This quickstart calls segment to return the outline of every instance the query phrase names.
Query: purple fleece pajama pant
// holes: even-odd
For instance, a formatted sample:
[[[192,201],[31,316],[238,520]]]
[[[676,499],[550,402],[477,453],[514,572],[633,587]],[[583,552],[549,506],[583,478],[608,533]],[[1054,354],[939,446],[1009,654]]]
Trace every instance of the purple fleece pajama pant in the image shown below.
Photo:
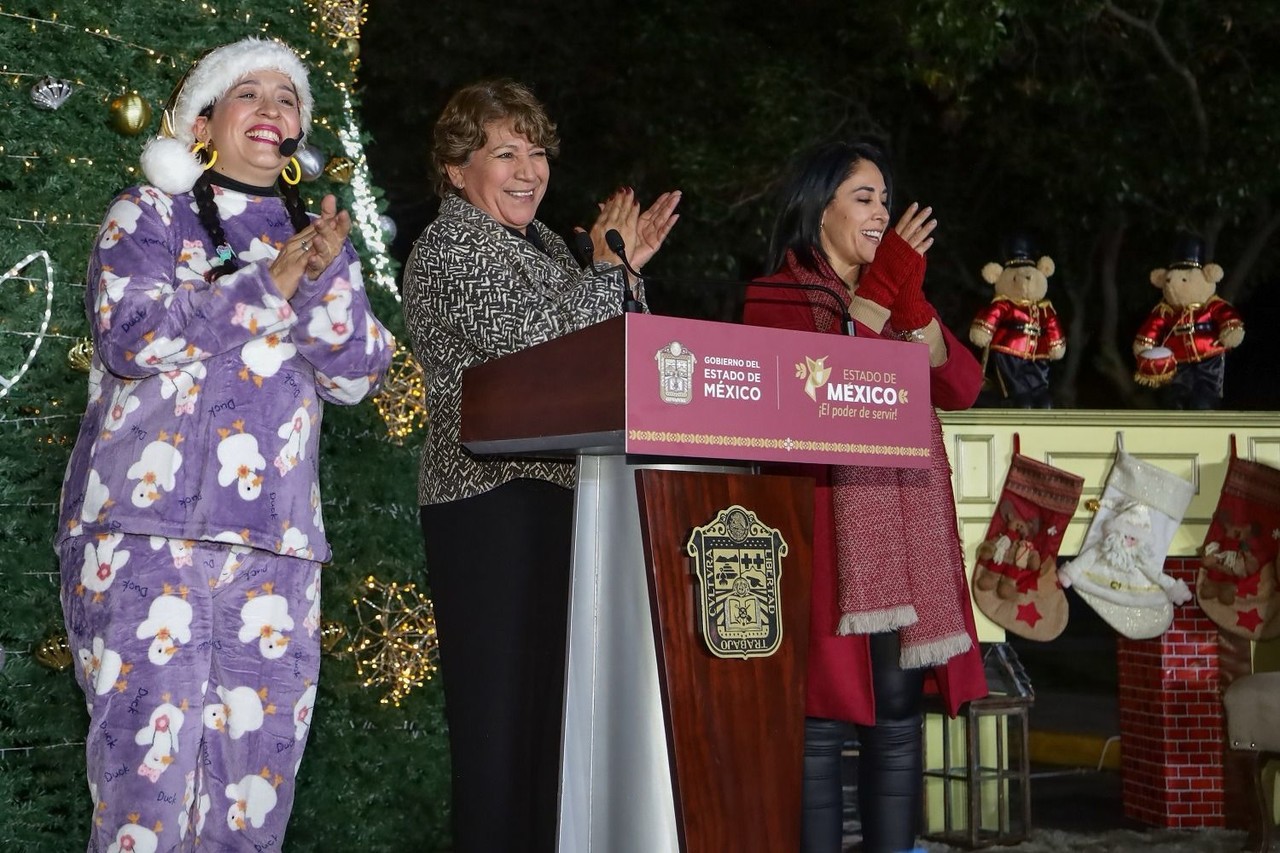
[[[320,563],[228,543],[196,542],[124,533],[69,538],[60,548],[63,610],[79,683],[87,699],[90,721],[86,742],[87,773],[94,804],[89,853],[162,853],[180,850],[237,851],[280,851],[292,804],[296,775],[309,731],[319,668]]]

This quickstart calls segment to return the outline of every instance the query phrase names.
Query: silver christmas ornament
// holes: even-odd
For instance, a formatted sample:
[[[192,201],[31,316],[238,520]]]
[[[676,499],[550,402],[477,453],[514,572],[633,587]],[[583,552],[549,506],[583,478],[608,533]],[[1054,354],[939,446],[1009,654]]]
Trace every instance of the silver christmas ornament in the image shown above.
[[[301,166],[302,178],[307,181],[314,181],[323,174],[328,158],[319,148],[308,145],[298,149],[295,155]]]
[[[31,88],[31,100],[39,107],[51,110],[57,110],[67,99],[72,93],[74,88],[69,81],[46,76],[39,79]]]
[[[378,217],[378,223],[383,233],[386,242],[393,242],[397,234],[397,226],[395,220],[388,215],[384,214]]]

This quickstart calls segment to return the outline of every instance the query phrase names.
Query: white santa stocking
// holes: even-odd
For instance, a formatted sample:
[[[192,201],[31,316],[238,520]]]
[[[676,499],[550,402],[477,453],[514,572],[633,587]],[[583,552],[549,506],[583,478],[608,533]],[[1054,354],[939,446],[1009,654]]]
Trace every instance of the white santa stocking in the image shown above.
[[[1171,543],[1193,495],[1194,485],[1180,477],[1126,453],[1118,436],[1118,450],[1095,515],[1083,541],[1079,555],[1059,569],[1059,580],[1064,587],[1071,587],[1111,626],[1130,639],[1147,639],[1163,633],[1172,622],[1173,606],[1190,600],[1193,596],[1184,582],[1164,574],[1163,565]]]

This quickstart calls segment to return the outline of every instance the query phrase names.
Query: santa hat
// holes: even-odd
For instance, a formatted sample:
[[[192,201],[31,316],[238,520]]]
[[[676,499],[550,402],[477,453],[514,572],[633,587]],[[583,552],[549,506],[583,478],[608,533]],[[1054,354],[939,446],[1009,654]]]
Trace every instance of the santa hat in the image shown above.
[[[1150,539],[1152,532],[1152,526],[1149,508],[1143,504],[1135,502],[1120,505],[1116,514],[1106,526],[1106,530],[1129,535],[1143,541]]]
[[[199,114],[218,99],[238,81],[251,72],[263,70],[279,71],[290,79],[298,95],[302,135],[308,134],[311,124],[313,103],[306,67],[292,49],[279,42],[251,37],[214,49],[197,61],[178,84],[166,107],[160,135],[147,143],[141,158],[144,173],[149,182],[170,195],[191,191],[203,169],[203,165],[191,149],[195,142],[194,123]]]

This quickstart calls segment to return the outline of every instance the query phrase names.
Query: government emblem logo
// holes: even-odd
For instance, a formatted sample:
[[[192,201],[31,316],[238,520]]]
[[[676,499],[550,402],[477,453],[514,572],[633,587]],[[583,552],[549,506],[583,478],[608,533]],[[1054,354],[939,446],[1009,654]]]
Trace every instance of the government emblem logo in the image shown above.
[[[654,355],[658,365],[660,399],[665,403],[679,405],[691,403],[693,398],[693,379],[697,358],[677,341],[673,341]]]
[[[826,384],[833,369],[825,364],[827,356],[815,359],[805,356],[805,362],[796,364],[796,378],[804,380],[804,392],[813,400],[817,401],[816,390]]]
[[[779,530],[763,524],[751,510],[735,505],[719,511],[713,521],[692,531],[686,550],[693,562],[692,570],[697,581],[697,612],[698,628],[710,652],[721,658],[769,657],[779,648],[783,633],[781,618],[781,558],[787,555],[788,547]]]

